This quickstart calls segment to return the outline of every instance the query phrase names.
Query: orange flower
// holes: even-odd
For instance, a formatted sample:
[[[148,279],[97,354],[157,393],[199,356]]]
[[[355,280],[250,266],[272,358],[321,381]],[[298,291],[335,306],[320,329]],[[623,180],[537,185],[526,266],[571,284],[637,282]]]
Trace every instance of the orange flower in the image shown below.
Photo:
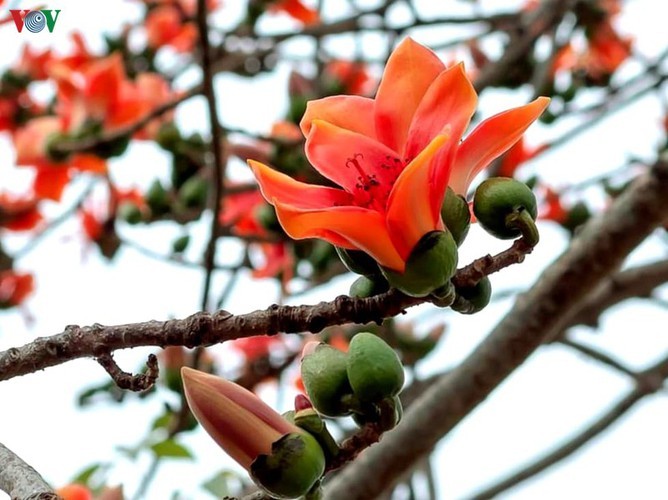
[[[55,162],[48,157],[47,152],[48,141],[52,135],[63,131],[62,122],[59,118],[51,116],[34,118],[16,132],[13,139],[17,157],[16,164],[22,166],[33,166],[36,170],[36,174],[33,184],[33,190],[37,198],[43,198],[59,200],[65,187],[69,181],[72,170],[85,171],[96,173],[106,173],[106,162],[91,154],[75,154],[65,162],[61,163]]]
[[[170,45],[176,50],[180,52],[187,52],[191,51],[197,39],[198,35],[197,30],[194,24],[190,22],[184,24],[183,17],[176,6],[168,5],[163,5],[151,10],[147,16],[145,23],[148,45],[153,48],[159,48],[166,45]]]
[[[5,193],[0,193],[0,226],[14,231],[28,230],[32,229],[40,222],[42,218],[37,208],[37,200],[32,196],[22,198]]]
[[[319,23],[320,19],[318,11],[312,8],[306,6],[299,0],[277,0],[270,6],[269,10],[272,12],[283,12],[285,13],[294,19],[301,22],[306,25],[310,25]]]
[[[425,234],[443,228],[440,211],[448,183],[457,193],[465,194],[474,177],[494,159],[509,149],[548,105],[548,98],[539,98],[530,104],[501,113],[484,121],[460,144],[460,140],[475,110],[477,96],[461,64],[447,69],[433,52],[410,39],[406,39],[391,54],[375,99],[356,96],[335,96],[309,102],[300,126],[306,137],[306,155],[316,169],[344,189],[309,185],[295,180],[256,161],[248,161],[266,199],[275,206],[279,220],[287,234],[296,239],[318,237],[343,248],[363,250],[385,267],[402,272],[413,248]]]
[[[326,75],[333,79],[337,84],[341,86],[344,92],[348,94],[359,95],[365,95],[369,94],[373,86],[373,79],[369,76],[365,63],[341,60],[333,60],[326,64],[324,71]]]
[[[56,493],[65,500],[92,500],[92,495],[89,489],[84,486],[80,484],[73,483],[58,489]]]
[[[19,305],[24,301],[26,297],[32,293],[34,288],[34,280],[32,274],[25,274],[17,273],[11,270],[0,271],[0,309]]]
[[[18,64],[14,66],[13,71],[19,74],[27,76],[32,80],[44,80],[48,77],[47,68],[48,65],[52,59],[51,49],[48,49],[42,52],[35,51],[27,45],[24,45],[22,53],[18,60]]]

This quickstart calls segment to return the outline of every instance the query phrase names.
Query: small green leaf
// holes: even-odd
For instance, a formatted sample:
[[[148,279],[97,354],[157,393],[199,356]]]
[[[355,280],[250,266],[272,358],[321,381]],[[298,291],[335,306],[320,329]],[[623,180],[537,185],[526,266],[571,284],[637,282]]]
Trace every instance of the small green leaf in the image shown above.
[[[216,498],[224,498],[232,496],[238,493],[239,488],[234,486],[241,486],[243,483],[242,479],[234,472],[228,470],[224,470],[219,472],[214,476],[202,484],[202,488]]]
[[[71,483],[78,483],[86,485],[90,485],[91,478],[97,473],[99,472],[103,475],[109,468],[109,464],[101,463],[97,463],[89,466],[83,470],[76,476],[72,479]]]
[[[173,440],[169,439],[152,445],[151,448],[157,457],[186,458],[193,458],[191,452],[183,446]]]

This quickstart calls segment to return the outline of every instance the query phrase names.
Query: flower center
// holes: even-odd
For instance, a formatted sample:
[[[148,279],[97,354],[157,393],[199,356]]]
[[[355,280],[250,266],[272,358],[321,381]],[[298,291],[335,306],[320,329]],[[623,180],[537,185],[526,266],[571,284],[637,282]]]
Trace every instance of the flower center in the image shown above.
[[[397,178],[403,169],[404,165],[402,161],[398,158],[387,155],[384,160],[377,164],[363,166],[365,159],[363,153],[355,153],[353,157],[347,159],[345,164],[346,168],[355,170],[358,174],[354,188],[352,192],[355,204],[360,207],[367,208],[381,212],[385,212],[388,198],[394,184]]]

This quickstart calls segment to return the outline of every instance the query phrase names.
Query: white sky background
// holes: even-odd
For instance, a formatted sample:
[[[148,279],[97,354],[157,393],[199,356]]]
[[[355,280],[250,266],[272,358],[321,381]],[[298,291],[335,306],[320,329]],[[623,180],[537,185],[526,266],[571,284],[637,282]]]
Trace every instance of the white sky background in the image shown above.
[[[588,423],[632,388],[629,381],[558,346],[549,346],[537,353],[439,446],[435,466],[443,499],[461,498],[515,468]],[[56,334],[68,324],[114,324],[185,316],[198,310],[204,273],[148,259],[129,249],[122,249],[113,264],[101,261],[95,250],[86,251],[77,220],[73,220],[52,233],[39,247],[18,263],[18,268],[35,271],[38,291],[26,305],[36,320],[30,328],[17,312],[0,313],[0,350],[22,344],[35,337]],[[93,462],[118,462],[109,482],[123,482],[130,496],[149,462],[147,454],[134,463],[118,459],[115,446],[135,446],[147,433],[151,420],[161,413],[162,396],[120,405],[100,404],[81,412],[74,403],[82,388],[109,380],[103,370],[92,360],[79,360],[0,384],[0,441],[36,468],[55,486],[67,484],[72,476]],[[549,472],[513,490],[503,498],[666,498],[665,451],[668,447],[668,401],[665,394],[647,398],[607,434]],[[649,158],[662,137],[659,131],[662,110],[655,99],[647,98],[620,112],[567,146],[542,157],[528,167],[559,186],[577,182],[619,165],[631,154]],[[84,32],[93,49],[101,47],[101,32],[116,31],[122,22],[137,19],[141,11],[136,2],[103,2],[53,0],[47,7],[63,9],[53,34],[17,34],[12,24],[0,29],[0,68],[15,62],[24,40],[41,47],[69,48],[68,34],[76,29]],[[605,315],[600,334],[582,328],[577,336],[640,369],[668,351],[664,312],[644,302],[634,301]],[[225,124],[264,133],[284,111],[286,66],[273,73],[250,80],[224,76],[217,79],[220,113]],[[511,301],[495,301],[485,312],[471,317],[424,307],[411,310],[409,318],[422,318],[419,329],[425,331],[436,322],[447,321],[450,333],[434,355],[419,368],[425,374],[452,366],[472,349],[507,310]],[[181,440],[201,459],[197,463],[165,460],[148,498],[164,499],[177,488],[188,498],[210,498],[198,485],[231,462],[202,432],[185,434]],[[636,37],[636,48],[650,57],[666,46],[667,3],[654,0],[628,1],[619,26]],[[567,245],[562,231],[548,223],[541,226],[543,241],[523,265],[505,270],[492,278],[496,290],[528,286]],[[136,145],[126,155],[113,161],[112,174],[121,184],[146,185],[156,174],[168,176],[167,155],[148,145]],[[236,314],[267,306],[277,299],[277,289],[272,281],[242,280],[225,307]],[[147,229],[121,227],[123,234],[165,254],[180,228],[167,224]],[[0,139],[0,186],[20,189],[30,178],[13,170],[13,151],[4,135]],[[459,261],[465,263],[485,253],[506,247],[475,227],[464,246]],[[525,101],[529,96],[489,90],[481,103],[483,117]],[[178,110],[179,125],[185,130],[206,130],[203,100],[193,100]],[[314,303],[346,292],[353,276],[346,276],[298,302]],[[194,260],[206,241],[208,224],[206,220],[188,227],[194,241],[187,255]],[[125,370],[136,370],[151,349],[138,349],[117,354],[116,359]],[[470,13],[467,2],[441,2],[451,11],[426,0],[420,3],[440,14]],[[645,244],[632,256],[635,262],[665,257],[665,246]],[[214,22],[232,25],[239,11],[239,2],[228,0]],[[555,132],[534,125],[528,139],[537,143]],[[289,29],[291,21],[281,16],[262,24],[269,29]],[[237,253],[234,244],[226,241],[219,246],[220,261]],[[223,287],[227,277],[220,272],[214,281],[214,297]],[[431,33],[427,30],[414,33],[416,40],[429,43]],[[200,76],[194,70],[180,82],[185,88]],[[80,192],[80,184],[69,189],[63,207]],[[380,47],[375,35],[364,38],[372,52]],[[339,40],[335,48],[345,57],[350,46]],[[487,2],[498,8],[517,5],[514,1]],[[291,44],[292,52],[308,51],[308,46]],[[399,8],[392,16],[400,23],[406,14]],[[622,74],[633,75],[638,70],[629,64]],[[34,3],[20,1],[18,8],[30,8]],[[325,1],[332,10],[343,2]],[[51,206],[50,213],[58,214],[62,206]],[[18,238],[13,242],[18,249],[26,242]]]

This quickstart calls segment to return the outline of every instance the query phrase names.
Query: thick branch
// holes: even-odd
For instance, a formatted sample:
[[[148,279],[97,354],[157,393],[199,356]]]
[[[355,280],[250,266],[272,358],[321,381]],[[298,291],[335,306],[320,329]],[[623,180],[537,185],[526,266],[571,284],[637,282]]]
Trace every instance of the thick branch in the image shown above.
[[[10,450],[0,443],[0,490],[4,491],[10,495],[11,500],[56,500],[59,498],[48,484],[44,480],[39,473]]]
[[[380,323],[383,319],[403,313],[406,308],[422,303],[425,299],[413,298],[392,290],[387,293],[364,299],[356,299],[346,296],[340,296],[332,301],[310,306],[271,306],[265,310],[235,316],[223,310],[214,313],[200,312],[181,320],[158,321],[110,326],[96,324],[86,327],[71,325],[65,328],[65,332],[49,337],[39,338],[21,347],[0,352],[0,381],[27,374],[81,357],[98,357],[110,354],[115,350],[142,346],[156,346],[181,345],[189,347],[207,346],[230,340],[257,335],[274,335],[280,332],[289,333],[311,332],[316,333],[328,326],[350,323],[364,324],[371,322]],[[481,270],[489,274],[514,263],[520,262],[532,248],[516,241],[512,247],[493,257],[486,256],[459,270],[453,278],[453,282],[474,283],[478,281]]]
[[[564,328],[566,319],[591,290],[596,288],[605,276],[619,267],[627,255],[663,221],[668,210],[668,162],[659,161],[616,201],[607,212],[588,223],[566,252],[546,270],[531,291],[520,297],[513,308],[491,333],[463,363],[424,393],[407,413],[399,426],[334,479],[327,491],[326,498],[351,500],[375,497],[392,485],[392,480],[413,467],[443,437],[479,404],[547,338]]]

